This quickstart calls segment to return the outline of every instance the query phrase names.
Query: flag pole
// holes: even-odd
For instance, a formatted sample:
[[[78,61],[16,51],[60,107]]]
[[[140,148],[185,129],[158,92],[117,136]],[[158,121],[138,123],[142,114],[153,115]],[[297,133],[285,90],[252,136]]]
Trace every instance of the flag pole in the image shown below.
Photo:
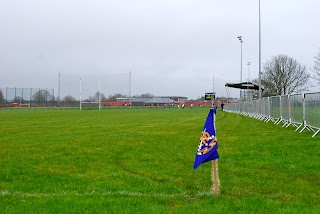
[[[216,195],[220,194],[219,184],[218,171],[218,159],[216,159],[212,161],[212,168],[213,174],[212,172],[213,182],[212,180],[213,184],[213,194]]]
[[[220,194],[220,191],[219,187],[220,183],[218,175],[218,159],[216,159],[212,161],[212,176],[213,188],[212,186],[213,190],[213,194],[216,195]],[[213,124],[215,128],[215,114],[213,114]]]
[[[220,183],[218,175],[218,164],[217,159],[219,158],[218,149],[218,141],[216,137],[215,126],[214,128],[215,120],[216,108],[212,108],[209,112],[201,135],[198,147],[194,164],[194,170],[201,164],[207,162],[212,161],[212,168],[211,172],[212,182],[213,183],[212,188],[212,193],[216,195],[220,194],[219,186],[220,188]]]

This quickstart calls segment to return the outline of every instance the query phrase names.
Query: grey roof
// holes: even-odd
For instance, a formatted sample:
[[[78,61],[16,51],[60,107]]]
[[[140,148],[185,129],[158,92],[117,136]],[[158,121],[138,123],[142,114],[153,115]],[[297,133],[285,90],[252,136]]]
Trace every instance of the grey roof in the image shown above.
[[[152,98],[135,98],[133,99],[134,98],[130,99],[130,102],[142,102],[143,103]]]
[[[154,98],[150,98],[143,103],[172,103],[173,101],[172,99],[159,97],[152,97]]]

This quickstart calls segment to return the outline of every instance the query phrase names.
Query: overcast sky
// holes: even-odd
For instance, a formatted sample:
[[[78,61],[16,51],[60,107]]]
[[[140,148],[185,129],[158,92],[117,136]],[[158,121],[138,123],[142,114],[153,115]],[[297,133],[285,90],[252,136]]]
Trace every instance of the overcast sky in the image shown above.
[[[213,90],[213,75],[215,79],[215,90],[219,96],[226,96],[225,82],[239,82],[241,70],[241,45],[237,37],[242,35],[243,41],[242,79],[258,78],[259,58],[259,0],[226,0],[222,1],[210,0],[10,0],[0,0],[0,87],[53,88],[57,97],[59,71],[61,75],[61,96],[70,95],[77,97],[79,93],[79,79],[82,78],[83,91],[97,91],[100,77],[101,92],[107,96],[116,93],[129,94],[129,72],[131,72],[131,95],[149,93],[159,96],[170,95],[197,98]],[[262,63],[278,54],[286,54],[310,68],[314,65],[314,58],[320,47],[320,0],[261,0]]]

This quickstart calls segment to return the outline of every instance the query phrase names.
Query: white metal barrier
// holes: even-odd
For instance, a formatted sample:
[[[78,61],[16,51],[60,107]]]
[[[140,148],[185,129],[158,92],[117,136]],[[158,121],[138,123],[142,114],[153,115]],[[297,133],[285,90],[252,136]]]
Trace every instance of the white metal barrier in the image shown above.
[[[271,121],[272,121],[276,124],[280,123],[282,119],[281,116],[281,100],[280,102],[281,97],[279,96],[273,96],[271,97],[270,98],[270,111]]]
[[[269,97],[266,97],[262,99],[262,106],[261,104],[262,112],[262,116],[261,120],[263,120],[267,122],[271,119],[270,112],[270,106]]]
[[[291,121],[289,125],[294,125],[292,126],[296,127],[296,131],[300,129],[305,123],[304,117],[305,119],[303,108],[304,110],[304,95],[302,94],[293,94],[295,95],[290,95],[289,99],[290,103],[290,119]]]
[[[260,100],[256,100],[251,102],[245,102],[230,104],[225,106],[225,110],[228,112],[232,112],[240,114],[261,120],[267,122],[271,121],[275,124],[283,123],[282,127],[288,127],[291,125],[296,128],[295,131],[301,130],[299,131],[301,132],[305,130],[313,131],[314,133],[312,137],[316,136],[320,131],[320,92],[316,93],[312,93],[298,94],[266,97]]]
[[[305,109],[304,107],[305,113],[305,128],[308,128],[315,132],[316,133],[312,136],[314,137],[320,130],[320,93],[306,93],[305,96]]]
[[[281,110],[282,122],[284,123],[283,126],[284,127],[288,125],[288,123],[289,125],[291,120],[290,117],[290,108],[289,95],[282,95],[281,98]]]

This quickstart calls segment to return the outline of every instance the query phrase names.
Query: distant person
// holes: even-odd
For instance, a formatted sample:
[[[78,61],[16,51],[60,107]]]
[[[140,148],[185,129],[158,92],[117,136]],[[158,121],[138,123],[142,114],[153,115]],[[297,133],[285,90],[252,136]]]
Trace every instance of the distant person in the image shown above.
[[[221,104],[221,109],[223,112],[224,105],[223,101]]]

